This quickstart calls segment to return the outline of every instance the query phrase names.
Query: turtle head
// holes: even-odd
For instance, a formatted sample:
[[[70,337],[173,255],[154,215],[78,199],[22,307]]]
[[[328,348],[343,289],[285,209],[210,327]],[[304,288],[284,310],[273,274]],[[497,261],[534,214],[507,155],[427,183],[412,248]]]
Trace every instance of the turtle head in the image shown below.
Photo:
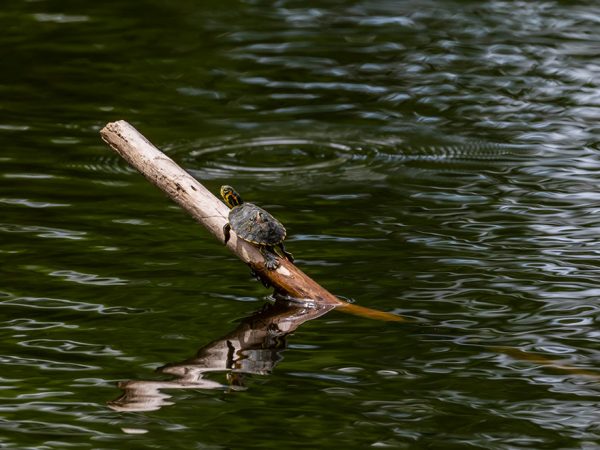
[[[227,205],[231,208],[242,204],[243,201],[240,195],[230,186],[226,185],[221,186],[220,193],[223,199]]]

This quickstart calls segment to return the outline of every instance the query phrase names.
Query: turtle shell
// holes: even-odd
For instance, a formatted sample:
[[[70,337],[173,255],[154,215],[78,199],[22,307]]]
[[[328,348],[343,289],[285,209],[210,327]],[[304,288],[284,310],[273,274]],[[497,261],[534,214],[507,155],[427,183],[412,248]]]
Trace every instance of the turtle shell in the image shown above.
[[[229,213],[229,223],[234,232],[242,239],[258,245],[276,245],[282,242],[286,236],[286,231],[283,225],[269,213],[263,209],[251,203],[244,203],[231,209]]]

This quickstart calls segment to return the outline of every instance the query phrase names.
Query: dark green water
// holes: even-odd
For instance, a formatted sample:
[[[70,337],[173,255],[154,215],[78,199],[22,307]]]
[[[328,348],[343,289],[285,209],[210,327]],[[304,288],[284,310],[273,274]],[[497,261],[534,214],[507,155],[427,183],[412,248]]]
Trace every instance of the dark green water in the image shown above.
[[[572,2],[362,1],[82,2],[8,0],[0,12],[2,68],[0,72],[0,447],[20,449],[223,448],[591,449],[600,447],[600,124],[600,8],[595,0]],[[384,323],[334,311],[309,321],[314,311],[263,309],[269,294],[231,254],[102,143],[97,132],[107,121],[126,119],[214,192],[227,182],[287,224],[289,246],[302,269],[334,293],[361,305],[410,317],[414,323]]]

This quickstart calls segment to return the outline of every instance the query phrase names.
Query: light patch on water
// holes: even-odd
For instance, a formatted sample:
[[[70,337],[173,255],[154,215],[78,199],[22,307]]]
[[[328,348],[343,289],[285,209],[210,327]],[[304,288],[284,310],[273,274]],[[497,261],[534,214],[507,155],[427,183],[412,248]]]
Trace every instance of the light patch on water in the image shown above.
[[[54,175],[39,173],[6,173],[2,175],[4,178],[13,179],[53,179],[58,178]]]
[[[115,219],[111,222],[118,223],[132,225],[145,226],[150,225],[150,223],[144,220],[140,219],[130,218],[132,219]]]
[[[52,14],[50,13],[37,13],[33,14],[33,18],[39,22],[50,22],[63,24],[74,23],[78,23],[90,21],[90,17],[85,15],[72,15],[57,13]]]
[[[177,92],[183,95],[197,97],[206,97],[217,100],[225,97],[225,95],[217,91],[211,90],[195,87],[191,87],[183,87],[177,88]]]
[[[0,131],[26,131],[30,129],[30,126],[26,125],[6,124],[0,124]]]
[[[82,140],[78,138],[65,136],[66,137],[54,138],[50,140],[53,144],[62,145],[71,145],[80,144]]]
[[[73,363],[36,358],[29,358],[7,355],[0,355],[0,363],[13,366],[25,366],[34,367],[43,370],[70,371],[79,371],[96,370],[101,369],[97,366]]]
[[[122,356],[122,352],[121,352],[103,344],[94,344],[78,342],[70,340],[37,339],[36,339],[18,342],[20,346],[56,351],[56,352],[74,354],[83,354],[91,356],[108,356],[113,357],[118,356]]]
[[[66,281],[82,284],[105,286],[122,286],[128,284],[128,280],[123,279],[116,277],[105,277],[94,274],[88,274],[70,270],[60,270],[58,271],[54,271],[49,273],[50,276],[59,277]]]
[[[122,431],[127,434],[132,434],[136,435],[145,434],[149,432],[150,431],[146,429],[136,428],[121,428]]]
[[[66,207],[71,206],[70,204],[33,201],[28,199],[20,198],[0,198],[0,203],[11,205],[15,205],[26,206],[32,208],[38,208],[61,207]]]
[[[331,388],[327,388],[323,389],[323,392],[330,395],[341,396],[353,396],[359,391],[345,387],[329,387]]]
[[[216,293],[211,295],[215,297],[229,300],[233,300],[243,302],[256,302],[260,299],[258,297],[246,296],[236,295],[216,294]]]
[[[18,331],[49,330],[47,329],[58,328],[76,329],[80,326],[73,324],[69,324],[62,322],[46,322],[28,318],[19,318],[0,323],[0,329],[8,329]],[[4,302],[0,302],[1,307]]]
[[[87,232],[83,232],[58,228],[41,226],[33,226],[21,225],[6,223],[0,223],[0,232],[15,233],[29,233],[34,234],[39,237],[50,238],[76,240],[81,240],[86,239]]]
[[[368,242],[381,241],[386,239],[374,238],[350,237],[346,236],[336,236],[328,235],[320,234],[322,235],[300,234],[296,234],[288,239],[290,241],[323,241],[346,242]]]
[[[0,301],[0,306],[17,306],[36,309],[61,310],[61,309],[88,312],[96,312],[100,314],[139,314],[147,311],[141,309],[122,306],[115,306],[109,307],[102,304],[96,304],[56,298],[44,297],[15,297],[9,300]]]

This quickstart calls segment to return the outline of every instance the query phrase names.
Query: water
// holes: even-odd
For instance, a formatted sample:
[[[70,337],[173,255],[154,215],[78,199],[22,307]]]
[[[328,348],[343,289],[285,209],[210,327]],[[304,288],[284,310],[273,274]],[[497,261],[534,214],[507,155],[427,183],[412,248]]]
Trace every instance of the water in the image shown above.
[[[599,294],[600,44],[597,33],[600,11],[596,2],[336,1],[156,2],[78,4],[54,0],[40,2],[10,1],[0,12],[2,67],[0,74],[0,296],[1,360],[0,445],[4,448],[368,448],[590,449],[600,447]],[[270,292],[250,278],[247,268],[102,143],[97,133],[104,123],[125,118],[214,192],[226,182],[279,218],[289,230],[288,245],[302,269],[331,291],[360,305],[405,316],[406,323],[387,323],[332,311],[265,306]]]

